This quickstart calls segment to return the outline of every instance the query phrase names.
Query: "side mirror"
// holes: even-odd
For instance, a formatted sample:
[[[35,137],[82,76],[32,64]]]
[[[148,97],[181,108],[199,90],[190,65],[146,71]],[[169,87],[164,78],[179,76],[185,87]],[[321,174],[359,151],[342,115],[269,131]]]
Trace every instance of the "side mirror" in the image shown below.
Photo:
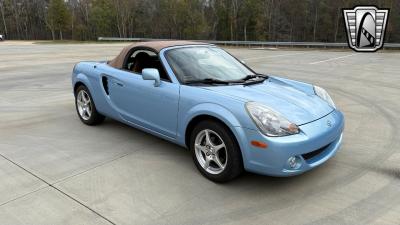
[[[159,71],[157,69],[147,68],[142,70],[142,79],[145,80],[153,80],[155,81],[154,86],[156,87],[160,86],[161,83],[160,78]]]

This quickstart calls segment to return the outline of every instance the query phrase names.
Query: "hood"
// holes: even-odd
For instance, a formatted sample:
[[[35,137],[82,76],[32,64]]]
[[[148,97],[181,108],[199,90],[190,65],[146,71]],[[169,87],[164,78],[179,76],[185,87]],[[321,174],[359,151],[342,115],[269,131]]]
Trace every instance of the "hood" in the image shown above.
[[[241,100],[245,102],[253,101],[263,104],[279,113],[296,125],[302,125],[313,121],[323,117],[333,111],[333,108],[323,100],[314,94],[313,88],[311,85],[279,78],[270,77],[263,83],[245,86],[243,85],[219,86],[213,86],[201,87],[203,88]]]

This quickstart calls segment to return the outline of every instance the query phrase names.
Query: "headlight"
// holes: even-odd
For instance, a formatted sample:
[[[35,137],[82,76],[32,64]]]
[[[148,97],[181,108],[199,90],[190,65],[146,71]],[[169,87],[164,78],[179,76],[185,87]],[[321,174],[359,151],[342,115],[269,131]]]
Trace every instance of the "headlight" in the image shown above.
[[[331,106],[336,109],[336,107],[332,99],[326,90],[320,87],[316,86],[314,86],[314,90],[315,94],[325,101]]]
[[[267,107],[261,104],[254,102],[248,102],[245,107],[250,116],[257,126],[262,133],[268,136],[285,136],[299,133],[299,129],[297,125],[292,123],[278,113]]]

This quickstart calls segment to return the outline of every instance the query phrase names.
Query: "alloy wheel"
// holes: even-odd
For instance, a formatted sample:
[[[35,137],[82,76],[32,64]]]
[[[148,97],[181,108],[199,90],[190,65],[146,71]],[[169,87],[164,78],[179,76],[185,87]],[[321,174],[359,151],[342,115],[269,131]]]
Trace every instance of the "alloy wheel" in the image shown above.
[[[80,90],[77,95],[77,106],[80,117],[84,120],[89,120],[92,114],[92,105],[90,97],[88,93],[84,90]]]
[[[199,163],[203,169],[207,172],[211,174],[219,174],[225,170],[228,160],[228,156],[226,146],[222,138],[215,132],[209,129],[206,129],[199,132],[196,137],[194,145],[196,158]]]

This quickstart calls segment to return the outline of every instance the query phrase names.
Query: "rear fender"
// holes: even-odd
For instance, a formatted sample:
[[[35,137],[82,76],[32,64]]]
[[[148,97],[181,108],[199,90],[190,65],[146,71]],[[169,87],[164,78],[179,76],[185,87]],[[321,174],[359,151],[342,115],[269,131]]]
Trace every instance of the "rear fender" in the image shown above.
[[[77,84],[81,83],[87,87],[91,95],[95,105],[98,112],[106,116],[110,116],[115,114],[115,112],[110,108],[109,104],[106,99],[104,92],[101,88],[101,84],[95,82],[101,82],[99,81],[92,81],[89,76],[83,73],[78,73],[73,79],[73,87],[75,91],[75,89]]]
[[[92,88],[93,89],[90,83],[88,78],[85,74],[81,73],[80,73],[75,76],[74,77],[72,82],[73,84],[74,91],[76,90],[77,86],[78,83],[82,83],[84,85],[88,88],[90,92],[92,92]]]

